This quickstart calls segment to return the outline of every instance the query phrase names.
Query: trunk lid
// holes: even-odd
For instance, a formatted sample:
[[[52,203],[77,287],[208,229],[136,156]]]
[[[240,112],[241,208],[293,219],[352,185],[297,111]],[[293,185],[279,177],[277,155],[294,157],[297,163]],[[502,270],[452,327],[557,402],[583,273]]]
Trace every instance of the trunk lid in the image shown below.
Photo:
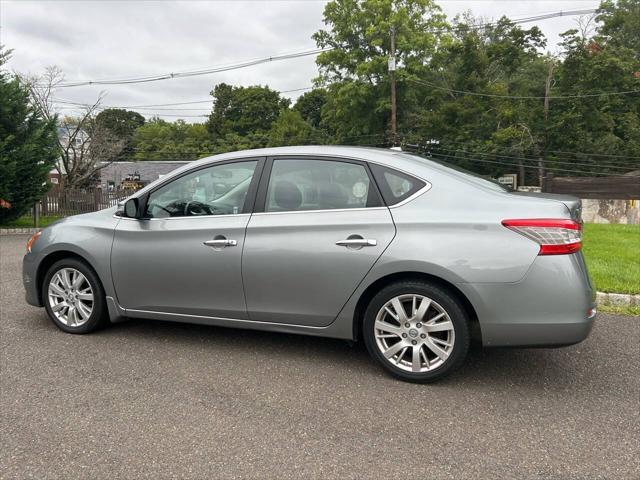
[[[554,200],[564,204],[568,210],[571,216],[571,219],[582,224],[582,206],[581,199],[570,195],[548,193],[526,192],[511,192],[511,194],[521,196]]]

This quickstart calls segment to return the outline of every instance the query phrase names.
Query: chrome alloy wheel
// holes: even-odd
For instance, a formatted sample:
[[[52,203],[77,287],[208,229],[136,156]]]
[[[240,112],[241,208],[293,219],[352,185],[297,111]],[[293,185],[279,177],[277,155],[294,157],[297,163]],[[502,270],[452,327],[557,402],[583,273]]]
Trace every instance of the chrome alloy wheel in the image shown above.
[[[60,322],[69,327],[79,327],[88,321],[92,313],[94,305],[94,296],[92,288],[86,277],[79,271],[73,268],[62,268],[54,274],[49,283],[48,290],[48,300],[51,310],[55,316]]]
[[[445,362],[453,350],[455,341],[455,333],[453,324],[450,317],[441,305],[429,298],[421,295],[406,294],[395,297],[387,302],[378,312],[375,322],[375,338],[378,349],[390,363],[405,371],[416,373],[426,372],[436,369]]]

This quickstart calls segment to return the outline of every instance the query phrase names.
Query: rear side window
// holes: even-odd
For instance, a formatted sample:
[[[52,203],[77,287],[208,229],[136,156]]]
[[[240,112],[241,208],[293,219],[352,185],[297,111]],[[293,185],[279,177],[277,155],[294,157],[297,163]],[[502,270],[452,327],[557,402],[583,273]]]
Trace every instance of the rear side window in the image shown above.
[[[265,212],[364,208],[380,205],[380,201],[374,186],[370,179],[365,165],[333,160],[295,159],[276,159],[273,163],[267,194]]]
[[[421,189],[427,184],[425,182],[402,172],[396,170],[372,163],[370,166],[376,181],[382,194],[383,198],[388,206],[394,205],[408,198]]]

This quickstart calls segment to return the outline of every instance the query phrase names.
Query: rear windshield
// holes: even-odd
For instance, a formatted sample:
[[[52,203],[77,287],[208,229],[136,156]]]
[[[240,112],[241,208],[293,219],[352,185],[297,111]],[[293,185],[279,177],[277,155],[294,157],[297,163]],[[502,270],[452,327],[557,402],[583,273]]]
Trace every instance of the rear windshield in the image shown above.
[[[474,183],[478,184],[496,191],[505,192],[512,192],[512,189],[491,178],[477,174],[461,167],[439,160],[434,159],[417,153],[402,153],[401,155],[413,158],[424,163],[428,163],[432,166],[436,166],[457,176],[463,176]]]

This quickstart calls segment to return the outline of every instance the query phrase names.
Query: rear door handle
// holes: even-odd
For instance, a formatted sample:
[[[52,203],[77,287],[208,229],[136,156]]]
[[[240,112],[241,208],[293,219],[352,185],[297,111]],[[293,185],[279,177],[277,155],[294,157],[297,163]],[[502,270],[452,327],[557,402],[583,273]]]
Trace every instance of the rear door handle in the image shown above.
[[[356,238],[350,238],[339,241],[335,244],[339,246],[352,247],[357,247],[376,246],[378,242],[374,239]]]
[[[204,241],[203,244],[214,248],[221,248],[228,247],[237,246],[237,241],[232,239],[228,239],[224,238],[226,239],[215,239]]]

